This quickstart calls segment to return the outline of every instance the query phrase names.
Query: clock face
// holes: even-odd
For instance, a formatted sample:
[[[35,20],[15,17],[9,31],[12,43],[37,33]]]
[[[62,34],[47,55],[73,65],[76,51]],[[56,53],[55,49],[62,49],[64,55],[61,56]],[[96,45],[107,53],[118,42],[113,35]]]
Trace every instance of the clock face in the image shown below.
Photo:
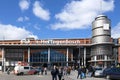
[[[104,30],[109,30],[109,24],[104,24],[103,27]]]

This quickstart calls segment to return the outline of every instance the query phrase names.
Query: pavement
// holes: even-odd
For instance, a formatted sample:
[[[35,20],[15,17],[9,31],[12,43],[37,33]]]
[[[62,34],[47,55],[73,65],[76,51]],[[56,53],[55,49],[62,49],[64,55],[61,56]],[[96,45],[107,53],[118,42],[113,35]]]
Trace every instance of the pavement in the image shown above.
[[[107,80],[105,78],[93,77],[88,77],[88,75],[86,75],[86,78],[82,79],[79,78],[77,79],[77,74],[79,73],[75,70],[76,71],[71,71],[71,74],[69,75],[64,75],[64,80],[102,80]],[[48,72],[47,76],[45,75],[39,75],[40,79],[41,80],[52,80],[52,78],[50,72]]]
[[[47,75],[43,74],[45,75],[29,75],[17,76],[12,73],[9,74],[11,75],[7,75],[7,73],[0,72],[0,80],[52,80],[52,77],[49,70]],[[77,79],[77,71],[71,71],[71,74],[70,75],[66,75],[64,76],[64,80],[80,80],[82,79]],[[91,78],[87,76],[88,77],[81,80],[107,80],[103,78],[97,78],[91,77]]]
[[[77,79],[77,73],[79,73],[75,70],[76,71],[72,71],[71,74],[66,76],[67,78],[68,76],[70,80],[106,80],[107,79],[100,77],[102,78],[98,77],[88,77],[88,75],[86,75],[86,78],[82,79],[79,78]]]

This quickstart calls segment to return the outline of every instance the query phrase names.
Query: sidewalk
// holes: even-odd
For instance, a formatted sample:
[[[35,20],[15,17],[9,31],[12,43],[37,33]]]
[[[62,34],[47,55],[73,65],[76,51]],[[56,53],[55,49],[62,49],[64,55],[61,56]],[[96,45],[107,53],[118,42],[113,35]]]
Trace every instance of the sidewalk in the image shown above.
[[[2,70],[1,72],[0,70],[0,74],[3,74]]]
[[[77,73],[79,73],[75,70],[76,71],[71,71],[71,74],[64,77],[68,77],[69,79],[70,80],[107,80],[103,78],[101,78],[89,77],[87,76],[86,78],[82,79],[78,78],[80,79],[77,79]]]
[[[6,80],[31,80],[31,79],[38,80],[52,80],[51,72],[49,70],[47,75],[43,74],[44,75],[39,74],[41,75],[29,75],[19,76],[15,76],[15,75],[11,73],[9,76],[5,73],[0,72],[0,74],[1,74],[3,79],[0,79],[1,80],[5,80],[4,78],[8,78]],[[64,75],[64,80],[107,80],[103,78],[97,78],[91,77],[91,78],[87,76],[87,78],[81,79],[79,79],[81,78],[77,79],[77,73],[79,72],[75,71],[71,71],[71,74],[69,75]],[[19,78],[17,79],[12,79],[14,78]],[[7,75],[7,76],[6,77],[6,75]]]

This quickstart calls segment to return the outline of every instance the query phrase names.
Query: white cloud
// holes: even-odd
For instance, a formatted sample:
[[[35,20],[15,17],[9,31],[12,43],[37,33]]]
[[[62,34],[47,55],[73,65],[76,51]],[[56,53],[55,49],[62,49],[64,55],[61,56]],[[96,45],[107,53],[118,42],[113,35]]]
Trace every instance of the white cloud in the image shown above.
[[[21,10],[23,11],[29,9],[30,2],[27,0],[20,0],[19,5]]]
[[[112,28],[111,33],[113,38],[119,38],[120,36],[120,21],[116,26]]]
[[[35,24],[34,27],[36,30],[40,30],[40,25],[39,24]]]
[[[114,0],[105,0],[107,1],[103,0],[81,0],[79,1],[72,1],[71,3],[67,3],[64,8],[61,12],[61,13],[56,14],[55,17],[58,21],[57,23],[51,25],[51,28],[55,30],[60,29],[67,30],[76,29],[80,29],[89,28],[87,27],[91,26],[91,24],[95,17],[101,13],[101,12],[104,13],[110,11],[112,11],[114,7]],[[100,6],[102,6],[102,7],[101,9]],[[102,2],[102,5],[101,4]]]
[[[25,16],[24,17],[20,17],[16,20],[19,22],[29,21],[29,17]]]
[[[32,37],[31,36],[37,39],[38,37],[37,36],[32,34],[31,32],[24,29],[25,28],[19,28],[21,27],[14,26],[10,24],[8,25],[0,24],[0,39],[3,40],[3,39],[8,40],[15,40],[24,39],[28,37]]]
[[[23,22],[23,17],[20,17],[16,20],[19,22]]]
[[[34,15],[41,19],[45,20],[49,20],[50,18],[50,14],[48,10],[42,8],[42,6],[40,2],[39,1],[35,1],[35,2],[33,6],[33,11]]]
[[[29,19],[29,17],[25,16],[24,19],[26,21],[30,20]]]

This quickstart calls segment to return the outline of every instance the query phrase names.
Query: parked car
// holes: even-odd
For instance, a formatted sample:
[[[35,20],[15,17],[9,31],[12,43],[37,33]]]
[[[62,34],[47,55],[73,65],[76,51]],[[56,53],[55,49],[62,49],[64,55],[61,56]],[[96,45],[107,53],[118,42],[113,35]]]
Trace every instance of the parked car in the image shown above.
[[[35,68],[36,72],[36,74],[39,74],[41,72],[41,68],[37,67],[39,68]]]
[[[103,77],[103,68],[102,67],[98,67],[96,68],[95,69],[94,76],[97,77]]]
[[[120,68],[114,67],[112,68],[108,68],[103,71],[104,77],[108,79],[116,79],[120,80]]]
[[[19,66],[15,66],[14,70],[14,74],[19,75],[28,74],[32,74],[30,75],[35,74],[36,74],[37,71],[30,66],[23,66],[17,65]]]
[[[37,74],[37,71],[34,69],[30,69],[32,70],[29,70],[27,74],[31,75],[36,74]]]

